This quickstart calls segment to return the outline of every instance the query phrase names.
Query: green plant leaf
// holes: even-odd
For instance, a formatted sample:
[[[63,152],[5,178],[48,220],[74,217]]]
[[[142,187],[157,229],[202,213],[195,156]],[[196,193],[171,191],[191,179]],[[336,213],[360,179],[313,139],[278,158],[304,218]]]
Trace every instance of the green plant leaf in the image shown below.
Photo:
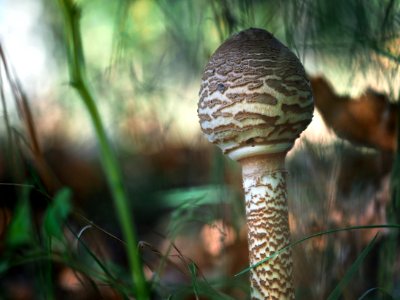
[[[71,190],[67,188],[62,188],[56,195],[50,205],[47,209],[45,213],[43,225],[44,232],[49,236],[52,236],[60,240],[64,239],[63,238],[63,233],[62,228],[65,221],[71,211],[71,205],[70,201],[71,197]]]
[[[343,290],[348,284],[363,262],[365,258],[369,253],[372,249],[375,243],[378,234],[377,234],[364,249],[357,258],[353,264],[349,268],[344,276],[335,288],[331,293],[328,298],[328,300],[335,300],[339,299],[341,295]]]
[[[21,198],[19,202],[16,207],[14,215],[8,228],[7,236],[6,240],[6,244],[11,247],[15,247],[32,242],[33,235],[32,232],[32,224],[30,207],[29,203],[29,199],[30,187],[23,187]]]

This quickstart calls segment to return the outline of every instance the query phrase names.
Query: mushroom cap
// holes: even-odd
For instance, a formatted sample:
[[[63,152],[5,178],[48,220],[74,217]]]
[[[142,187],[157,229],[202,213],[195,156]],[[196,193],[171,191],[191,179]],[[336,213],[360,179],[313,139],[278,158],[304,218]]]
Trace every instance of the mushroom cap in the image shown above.
[[[250,28],[232,36],[219,47],[212,56],[206,67],[203,75],[198,106],[198,113],[202,130],[207,137],[209,141],[219,146],[225,154],[236,160],[258,155],[287,152],[293,145],[295,140],[311,121],[314,108],[311,87],[301,63],[294,53],[281,43],[270,33],[262,29]]]

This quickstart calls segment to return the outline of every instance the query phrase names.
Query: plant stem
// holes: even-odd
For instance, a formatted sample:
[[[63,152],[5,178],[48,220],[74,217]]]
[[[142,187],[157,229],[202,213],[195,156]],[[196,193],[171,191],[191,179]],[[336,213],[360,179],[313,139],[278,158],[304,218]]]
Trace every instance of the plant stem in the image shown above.
[[[128,203],[128,199],[123,184],[121,171],[118,162],[107,137],[105,129],[93,96],[90,91],[86,78],[86,73],[80,29],[80,11],[78,6],[71,0],[59,0],[63,13],[65,23],[67,44],[67,51],[71,85],[76,89],[83,101],[90,116],[97,138],[100,148],[101,156],[101,160],[108,184],[112,194],[118,217],[126,244],[127,255],[129,263],[132,278],[136,293],[137,299],[142,300],[149,299],[149,295],[139,255],[136,232],[133,226],[133,222]]]

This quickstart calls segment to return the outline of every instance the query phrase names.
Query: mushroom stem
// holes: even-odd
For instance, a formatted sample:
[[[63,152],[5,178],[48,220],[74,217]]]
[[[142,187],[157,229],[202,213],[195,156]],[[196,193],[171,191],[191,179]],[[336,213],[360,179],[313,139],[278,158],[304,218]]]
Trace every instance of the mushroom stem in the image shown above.
[[[288,213],[285,172],[284,168],[285,154],[257,156],[244,159],[240,161],[243,172],[243,185],[245,193],[246,208],[250,261],[251,266],[257,263],[289,244],[290,240],[290,234],[288,220]],[[251,285],[251,299],[294,299],[294,292],[292,276],[293,263],[290,248],[272,260],[264,263],[252,269],[250,273]]]
[[[284,166],[285,156],[301,133],[311,121],[313,112],[313,102],[310,84],[300,61],[293,53],[270,33],[262,29],[250,28],[232,36],[219,47],[212,56],[205,69],[199,95],[198,113],[201,127],[209,141],[219,146],[225,155],[242,163],[248,225],[250,254],[250,260],[252,264],[259,262],[288,244],[290,233],[289,229]],[[251,271],[252,289],[252,299],[294,299],[294,291],[292,277],[292,260],[289,249],[275,258],[256,267]]]

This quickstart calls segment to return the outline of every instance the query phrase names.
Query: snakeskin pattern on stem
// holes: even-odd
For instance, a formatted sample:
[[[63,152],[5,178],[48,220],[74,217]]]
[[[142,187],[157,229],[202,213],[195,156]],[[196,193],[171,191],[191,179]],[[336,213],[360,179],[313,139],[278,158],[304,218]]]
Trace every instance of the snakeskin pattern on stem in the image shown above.
[[[246,198],[246,213],[247,217],[250,260],[251,265],[255,264],[266,258],[290,243],[290,234],[288,222],[288,214],[285,175],[285,171],[283,170],[284,156],[269,156],[265,158],[272,164],[269,168],[263,168],[257,159],[252,161],[248,159],[242,162],[243,168],[243,182]],[[290,248],[281,253],[276,257],[258,266],[251,270],[250,275],[252,291],[251,292],[251,299],[255,300],[268,299],[294,299],[294,292],[292,280],[292,260]]]

